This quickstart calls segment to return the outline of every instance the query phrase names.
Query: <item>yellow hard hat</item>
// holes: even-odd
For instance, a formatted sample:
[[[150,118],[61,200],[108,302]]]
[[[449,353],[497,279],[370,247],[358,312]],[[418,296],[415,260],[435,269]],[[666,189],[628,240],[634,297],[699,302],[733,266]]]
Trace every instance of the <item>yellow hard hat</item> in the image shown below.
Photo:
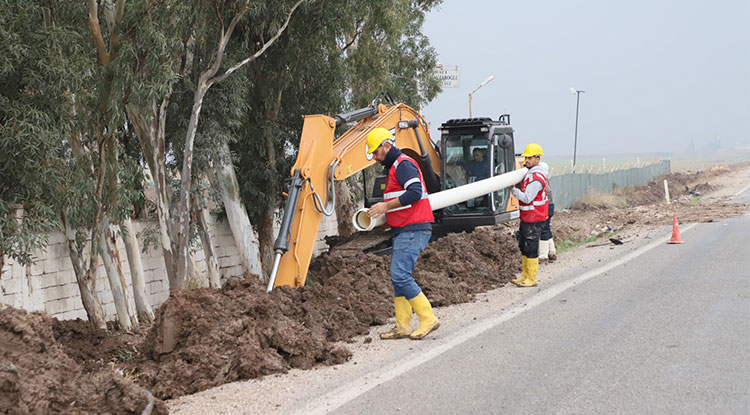
[[[374,129],[368,133],[366,141],[367,143],[367,153],[370,154],[374,152],[384,141],[393,139],[392,135],[387,129],[378,127]]]
[[[541,146],[535,143],[528,144],[521,156],[524,157],[542,156],[543,155],[543,151]]]

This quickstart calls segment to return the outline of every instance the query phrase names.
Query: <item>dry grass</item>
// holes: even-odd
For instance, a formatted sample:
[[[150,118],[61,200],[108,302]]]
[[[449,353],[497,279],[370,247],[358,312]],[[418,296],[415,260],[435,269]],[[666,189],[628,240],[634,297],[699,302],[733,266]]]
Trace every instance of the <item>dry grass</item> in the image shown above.
[[[611,194],[607,194],[596,192],[591,192],[577,199],[573,202],[570,208],[573,210],[596,209],[623,208],[627,207],[627,201],[625,197],[621,195]]]

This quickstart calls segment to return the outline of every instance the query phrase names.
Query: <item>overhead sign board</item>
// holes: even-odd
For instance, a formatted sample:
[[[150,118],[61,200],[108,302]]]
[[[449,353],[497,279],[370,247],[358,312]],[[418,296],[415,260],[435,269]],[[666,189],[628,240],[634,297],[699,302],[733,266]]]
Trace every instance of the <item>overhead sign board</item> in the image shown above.
[[[435,75],[441,82],[443,88],[458,88],[460,85],[460,78],[459,69],[457,65],[453,65],[449,66],[445,65],[438,65],[435,69]]]

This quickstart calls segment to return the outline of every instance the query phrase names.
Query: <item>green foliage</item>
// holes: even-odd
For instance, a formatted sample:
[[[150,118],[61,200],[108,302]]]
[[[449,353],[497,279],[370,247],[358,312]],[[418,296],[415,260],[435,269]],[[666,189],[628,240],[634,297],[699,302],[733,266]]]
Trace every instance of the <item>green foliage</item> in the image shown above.
[[[191,290],[193,290],[203,288],[206,286],[206,279],[204,278],[198,277],[194,277],[187,280],[187,288]]]
[[[217,44],[234,16],[242,15],[224,56],[219,74],[256,52],[284,23],[294,1],[133,0],[127,2],[122,22],[115,26],[100,5],[99,28],[108,59],[98,57],[88,25],[88,10],[86,2],[40,2],[33,0],[0,0],[0,129],[0,252],[29,262],[31,250],[45,246],[45,233],[56,228],[63,211],[75,229],[90,230],[103,206],[114,222],[147,208],[143,192],[143,150],[125,107],[136,107],[149,117],[155,117],[160,104],[169,96],[165,149],[169,187],[178,191],[185,133],[193,106],[193,98],[200,74],[214,62]],[[405,0],[345,1],[308,0],[295,12],[286,31],[260,58],[212,86],[203,103],[193,159],[193,195],[213,194],[202,184],[206,171],[229,160],[236,166],[242,196],[253,220],[275,208],[296,155],[304,114],[332,114],[365,106],[381,91],[390,91],[396,98],[418,108],[433,98],[440,88],[432,73],[437,57],[421,30],[425,13],[441,2],[430,0],[419,3]],[[78,233],[78,242],[83,245],[87,235]],[[228,142],[232,154],[221,151]]]
[[[144,255],[151,251],[161,247],[160,236],[161,238],[159,226],[155,225],[156,226],[149,226],[145,228],[140,232],[137,233],[137,238],[141,241],[141,250]]]
[[[132,353],[129,351],[125,349],[119,349],[115,354],[115,360],[120,363],[126,362],[130,360],[132,357]]]
[[[357,2],[354,19],[361,23],[355,33],[357,37],[354,50],[348,51],[347,65],[350,72],[350,83],[353,94],[352,99],[355,108],[362,107],[381,91],[389,91],[394,98],[416,108],[432,100],[440,90],[439,82],[433,75],[433,70],[437,63],[436,51],[429,45],[429,40],[420,32],[426,12],[439,5],[442,1],[427,1],[418,3],[404,0],[383,0],[372,2]]]
[[[286,190],[285,180],[296,157],[304,116],[317,113],[332,114],[367,106],[380,91],[391,91],[395,98],[416,107],[432,99],[439,90],[439,82],[432,76],[437,56],[421,30],[425,13],[441,2],[379,1],[372,2],[336,0],[332,2],[310,1],[297,12],[277,44],[266,52],[264,56],[247,69],[249,89],[245,98],[247,103],[241,130],[237,130],[237,140],[231,142],[243,199],[253,222],[278,205],[281,192]],[[242,34],[249,39],[258,36],[246,31]]]
[[[556,248],[558,254],[564,253],[566,251],[570,249],[590,242],[597,238],[586,238],[588,239],[580,242],[571,241],[565,239],[558,241]]]
[[[67,3],[61,4],[53,10],[40,6],[39,2],[27,0],[0,0],[0,77],[0,253],[14,257],[27,264],[31,259],[31,251],[46,246],[45,233],[56,228],[60,206],[66,205],[71,197],[70,189],[76,186],[76,166],[70,166],[68,158],[70,150],[65,141],[80,127],[80,119],[75,112],[75,101],[84,99],[91,69],[83,57],[84,32],[71,21],[85,16],[85,7]],[[18,208],[23,208],[23,215],[19,213]]]
[[[592,236],[588,237],[583,240],[579,241],[572,241],[564,239],[557,242],[556,247],[556,251],[559,253],[563,253],[568,250],[576,247],[585,245],[598,240],[606,238],[610,238],[617,234],[616,232],[610,232],[605,234],[597,236]]]

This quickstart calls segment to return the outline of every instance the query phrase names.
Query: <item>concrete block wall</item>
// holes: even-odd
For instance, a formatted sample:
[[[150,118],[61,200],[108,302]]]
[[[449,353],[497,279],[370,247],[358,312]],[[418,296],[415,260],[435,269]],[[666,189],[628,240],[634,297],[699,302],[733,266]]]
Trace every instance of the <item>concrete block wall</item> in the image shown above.
[[[60,319],[87,318],[80,298],[80,294],[66,244],[62,233],[49,234],[49,244],[45,251],[36,253],[34,264],[25,267],[7,257],[0,276],[0,303],[31,311],[44,311],[51,315]],[[169,285],[160,248],[156,247],[142,254],[146,291],[152,306],[156,308],[169,297]],[[242,269],[238,251],[234,243],[230,229],[226,221],[220,222],[211,217],[211,227],[222,278],[242,275]],[[106,273],[100,261],[96,283],[97,294],[102,304],[107,320],[113,320],[116,314],[115,308]],[[202,249],[198,247],[192,254],[199,275],[204,277],[203,283],[207,286],[205,257]],[[155,220],[134,221],[135,230],[142,248],[143,244],[142,232],[149,227],[159,227]],[[122,268],[130,289],[130,271],[124,246],[120,239],[117,244],[122,262]],[[134,298],[129,294],[131,305]]]
[[[338,235],[338,228],[336,212],[335,212],[330,216],[321,215],[322,217],[313,251],[313,257],[316,257],[328,250],[328,246],[325,241],[325,236]],[[274,231],[274,237],[278,234],[280,227],[280,218],[274,224],[273,233]],[[277,215],[279,218],[281,215]]]
[[[323,216],[317,237],[315,247],[313,254],[315,257],[328,250],[328,246],[325,241],[326,236],[334,235],[338,235],[338,227],[336,214],[335,212],[330,216]]]
[[[80,293],[63,233],[49,234],[49,244],[44,252],[37,252],[33,265],[23,266],[9,258],[5,258],[4,266],[0,273],[0,305],[8,305],[30,311],[44,311],[59,319],[87,319],[80,297]],[[222,279],[242,275],[242,269],[238,250],[234,243],[231,231],[226,220],[218,221],[212,215],[210,225]],[[153,308],[162,304],[169,297],[169,286],[161,250],[157,245],[142,255],[146,293]],[[102,304],[107,320],[115,320],[116,312],[106,273],[100,261],[96,284],[97,294]],[[317,256],[328,249],[325,240],[325,236],[339,233],[335,214],[329,217],[323,215],[313,254]],[[198,274],[203,277],[203,285],[207,287],[205,255],[199,245],[196,250],[192,252]],[[143,231],[149,228],[158,229],[158,222],[154,220],[133,221],[141,249],[144,243]],[[122,267],[129,288],[131,288],[130,273],[126,252],[122,241],[118,240],[117,246],[122,260]],[[129,294],[130,302],[134,309],[132,294]]]

